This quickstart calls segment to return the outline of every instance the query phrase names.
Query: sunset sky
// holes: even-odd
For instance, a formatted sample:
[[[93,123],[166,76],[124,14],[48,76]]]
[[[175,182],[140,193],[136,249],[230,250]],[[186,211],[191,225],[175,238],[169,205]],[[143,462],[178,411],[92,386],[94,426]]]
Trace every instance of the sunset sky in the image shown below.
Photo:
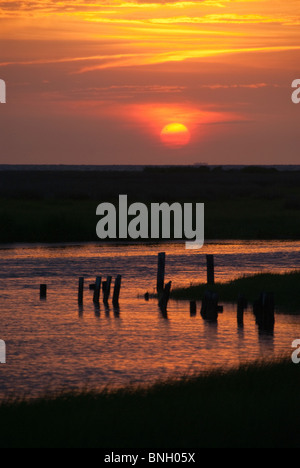
[[[7,82],[7,104],[0,104],[0,164],[192,164],[202,162],[213,164],[299,164],[299,133],[300,107],[291,102],[291,82],[300,76],[300,0],[246,0],[160,1],[156,0],[124,1],[119,0],[19,1],[0,1],[0,78]],[[170,138],[165,136],[166,130],[171,132]]]

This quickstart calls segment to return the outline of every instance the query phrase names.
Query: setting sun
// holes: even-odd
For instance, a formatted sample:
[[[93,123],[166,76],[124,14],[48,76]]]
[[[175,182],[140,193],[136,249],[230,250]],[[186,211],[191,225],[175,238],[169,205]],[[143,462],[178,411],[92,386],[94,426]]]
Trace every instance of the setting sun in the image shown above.
[[[178,123],[172,123],[167,125],[162,129],[161,134],[161,140],[166,146],[175,147],[179,147],[184,146],[188,144],[190,140],[190,133],[188,129],[185,125]]]

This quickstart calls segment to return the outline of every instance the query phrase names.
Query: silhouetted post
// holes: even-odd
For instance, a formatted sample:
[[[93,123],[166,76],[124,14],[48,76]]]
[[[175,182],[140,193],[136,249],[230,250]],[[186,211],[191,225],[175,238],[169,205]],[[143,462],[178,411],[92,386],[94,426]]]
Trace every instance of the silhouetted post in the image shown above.
[[[96,305],[97,304],[99,303],[101,287],[102,278],[97,276],[94,291],[93,301]]]
[[[122,276],[120,275],[118,275],[115,280],[114,290],[113,297],[113,303],[115,306],[118,305],[119,301],[119,298],[121,286]]]
[[[164,253],[159,253],[158,256],[158,262],[157,281],[157,290],[158,294],[162,293],[164,289],[165,273],[165,268],[166,254]]]
[[[45,284],[41,284],[40,287],[40,299],[46,299],[47,295],[47,285]]]
[[[201,310],[201,315],[204,320],[213,321],[211,322],[217,321],[218,317],[218,295],[219,294],[208,291],[206,291],[203,298]]]
[[[159,303],[159,307],[164,310],[166,311],[170,296],[171,289],[172,283],[171,281],[168,283],[167,283],[161,295],[161,297]]]
[[[253,307],[253,311],[256,318],[256,322],[258,326],[260,331],[265,332],[273,332],[274,328],[275,320],[275,310],[274,293],[265,293],[265,292],[260,295],[259,299],[254,302]]]
[[[197,310],[197,306],[196,301],[191,301],[190,304],[190,315],[192,316],[196,316]]]
[[[109,298],[110,294],[112,278],[111,276],[108,276],[106,281],[105,283],[105,287],[103,301],[104,303],[108,303]]]
[[[242,326],[244,322],[244,311],[247,306],[247,302],[245,297],[244,296],[240,294],[238,298],[237,309],[237,321],[239,326]]]
[[[275,317],[275,307],[274,294],[272,293],[264,293],[262,298],[263,302],[263,325],[266,330],[270,330],[270,331],[274,329]]]
[[[79,278],[78,295],[78,303],[81,304],[83,303],[84,284],[84,278],[82,277]]]
[[[214,256],[212,255],[206,255],[207,269],[207,284],[209,285],[213,285],[215,284],[214,269]]]

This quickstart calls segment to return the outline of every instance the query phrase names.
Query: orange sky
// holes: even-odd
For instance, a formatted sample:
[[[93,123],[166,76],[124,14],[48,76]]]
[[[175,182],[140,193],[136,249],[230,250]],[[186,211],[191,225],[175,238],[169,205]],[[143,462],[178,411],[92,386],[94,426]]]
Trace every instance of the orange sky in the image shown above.
[[[0,35],[1,39],[0,76],[7,83],[7,104],[0,106],[1,163],[48,164],[189,164],[199,162],[215,164],[298,164],[298,127],[300,107],[291,103],[291,82],[300,76],[300,0],[258,0],[148,1],[82,1],[9,1],[0,2]],[[175,148],[161,143],[161,130],[173,121],[187,126],[190,132],[189,144]]]

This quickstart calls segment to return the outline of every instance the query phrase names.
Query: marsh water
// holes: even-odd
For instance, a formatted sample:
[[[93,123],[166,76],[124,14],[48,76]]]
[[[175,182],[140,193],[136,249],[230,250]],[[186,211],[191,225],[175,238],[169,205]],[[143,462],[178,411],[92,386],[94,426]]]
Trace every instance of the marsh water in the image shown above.
[[[247,274],[262,272],[283,272],[300,268],[300,242],[259,242],[223,241],[206,243],[202,250],[185,250],[184,244],[144,245],[140,244],[120,245],[105,244],[59,245],[31,245],[9,246],[0,248],[0,338],[6,342],[7,364],[0,364],[0,396],[19,395],[34,396],[62,389],[71,389],[113,387],[150,383],[171,377],[204,372],[218,368],[225,368],[262,358],[268,360],[291,352],[291,342],[300,336],[300,316],[284,314],[277,310],[274,334],[259,333],[251,308],[247,309],[243,329],[237,325],[235,304],[224,304],[224,312],[220,314],[217,323],[207,323],[201,318],[199,302],[196,316],[190,317],[189,303],[185,301],[170,301],[167,315],[161,313],[155,300],[145,301],[144,294],[155,290],[158,252],[167,252],[166,281],[172,280],[174,287],[206,281],[205,254],[215,254],[216,280],[222,282]],[[100,307],[94,306],[89,284],[95,282],[95,276],[115,276],[122,274],[122,285],[119,308],[114,308],[110,302],[108,307],[100,302]],[[77,297],[78,279],[81,275],[85,278],[84,304],[79,306]],[[48,285],[47,300],[40,301],[39,286],[42,282]]]

